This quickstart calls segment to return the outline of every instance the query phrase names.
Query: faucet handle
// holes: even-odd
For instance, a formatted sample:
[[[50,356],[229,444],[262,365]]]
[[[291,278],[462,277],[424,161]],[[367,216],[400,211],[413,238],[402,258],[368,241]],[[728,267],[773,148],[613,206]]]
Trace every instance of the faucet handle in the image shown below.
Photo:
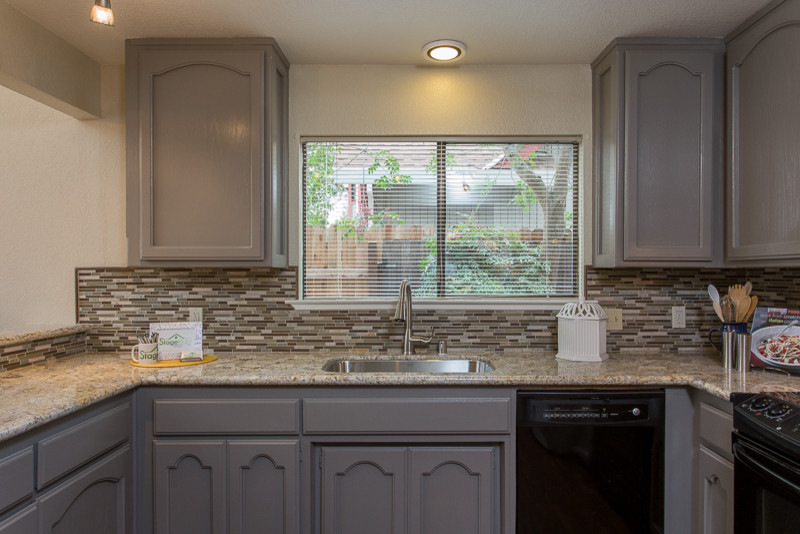
[[[445,355],[447,352],[447,342],[444,340],[438,342],[438,354],[441,355]]]

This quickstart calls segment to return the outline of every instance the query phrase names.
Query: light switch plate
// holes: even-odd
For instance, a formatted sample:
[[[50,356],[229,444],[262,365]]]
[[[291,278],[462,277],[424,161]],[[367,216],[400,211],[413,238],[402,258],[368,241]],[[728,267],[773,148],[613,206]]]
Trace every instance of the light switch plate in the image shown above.
[[[608,317],[607,324],[607,331],[617,331],[622,330],[622,310],[618,308],[606,308],[605,311]]]
[[[188,308],[189,314],[189,322],[201,322],[202,324],[203,318],[203,308]]]
[[[672,328],[686,328],[686,310],[685,306],[672,306]]]

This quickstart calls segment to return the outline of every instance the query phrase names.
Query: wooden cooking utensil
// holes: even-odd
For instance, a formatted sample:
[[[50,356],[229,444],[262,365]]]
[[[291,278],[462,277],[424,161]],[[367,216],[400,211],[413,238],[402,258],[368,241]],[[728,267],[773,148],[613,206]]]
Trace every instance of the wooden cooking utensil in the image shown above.
[[[751,305],[752,305],[752,298],[748,296],[745,296],[735,301],[736,317],[737,322],[743,322],[745,321]]]
[[[751,297],[750,305],[748,309],[744,319],[743,322],[747,322],[753,314],[757,306],[758,301],[758,297],[756,296],[752,296],[754,297]]]
[[[750,300],[743,285],[737,284],[729,287],[729,292],[728,294],[733,304],[734,311],[732,317],[732,321],[741,321],[740,316],[745,314],[750,304]]]
[[[744,286],[745,290],[747,296],[750,296],[752,291],[752,283],[749,281],[747,281]]]

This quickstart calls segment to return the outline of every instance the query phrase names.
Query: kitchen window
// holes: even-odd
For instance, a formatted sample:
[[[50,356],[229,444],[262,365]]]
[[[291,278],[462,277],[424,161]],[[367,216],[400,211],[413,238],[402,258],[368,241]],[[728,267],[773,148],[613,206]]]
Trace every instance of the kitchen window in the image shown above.
[[[470,142],[458,140],[306,139],[303,143],[303,232],[302,301],[349,301],[395,298],[402,280],[409,279],[417,302],[487,301],[498,298],[537,301],[554,297],[564,300],[579,294],[578,145],[575,141],[529,140]]]

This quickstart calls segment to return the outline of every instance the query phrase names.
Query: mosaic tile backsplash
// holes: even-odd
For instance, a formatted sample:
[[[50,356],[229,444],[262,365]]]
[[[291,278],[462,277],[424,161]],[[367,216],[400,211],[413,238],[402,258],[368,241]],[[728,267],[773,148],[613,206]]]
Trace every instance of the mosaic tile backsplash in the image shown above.
[[[35,337],[18,341],[12,341],[0,343],[0,372],[9,371],[22,367],[71,355],[85,352],[87,348],[87,337],[84,331],[62,332],[52,337]]]
[[[215,351],[265,351],[360,350],[381,352],[400,351],[403,325],[391,321],[391,311],[350,311],[294,310],[285,300],[297,298],[297,274],[295,270],[200,268],[81,268],[77,270],[78,323],[93,325],[87,340],[87,350],[117,351],[136,342],[136,336],[146,331],[150,322],[167,322],[183,316],[187,307],[202,307],[204,315],[204,348]],[[587,290],[589,298],[598,300],[603,307],[622,308],[623,330],[607,333],[607,350],[647,352],[712,350],[705,336],[709,329],[719,325],[705,290],[710,282],[721,288],[750,279],[762,305],[800,307],[800,291],[796,283],[800,268],[774,269],[613,269],[588,269]],[[460,347],[499,351],[526,348],[553,350],[557,349],[557,311],[500,310],[436,311],[414,310],[415,333],[434,335],[436,341],[446,340],[451,351]],[[671,329],[671,307],[682,304],[686,306],[686,328]]]

